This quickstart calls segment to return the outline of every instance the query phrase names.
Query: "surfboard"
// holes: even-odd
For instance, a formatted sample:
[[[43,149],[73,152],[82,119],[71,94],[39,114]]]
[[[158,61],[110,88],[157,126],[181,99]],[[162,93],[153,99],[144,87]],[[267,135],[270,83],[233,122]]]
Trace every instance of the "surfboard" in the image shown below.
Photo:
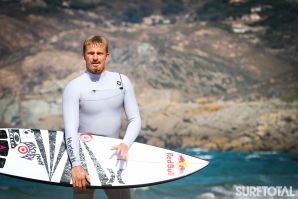
[[[78,134],[80,145],[80,157],[82,166],[89,175],[91,182],[87,187],[100,188],[130,188],[154,185],[180,179],[199,171],[208,165],[210,162],[201,159],[183,154],[175,151],[144,144],[135,142],[129,149],[129,156],[128,160],[123,159],[117,155],[116,150],[110,150],[111,147],[119,144],[122,140],[89,134]],[[51,184],[61,186],[72,186],[71,173],[71,165],[67,153],[66,146],[71,140],[64,140],[64,132],[60,131],[33,129],[0,129],[0,173],[6,175],[32,181]]]

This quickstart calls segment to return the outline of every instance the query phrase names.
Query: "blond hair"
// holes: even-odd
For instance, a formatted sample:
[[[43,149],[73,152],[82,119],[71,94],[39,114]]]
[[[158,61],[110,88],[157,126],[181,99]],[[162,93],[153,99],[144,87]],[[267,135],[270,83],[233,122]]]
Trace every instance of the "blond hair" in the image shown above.
[[[105,46],[106,52],[107,54],[108,52],[108,44],[106,40],[101,36],[92,36],[88,38],[87,38],[84,43],[83,46],[83,52],[84,54],[86,50],[86,46],[90,44],[100,45],[101,46]]]

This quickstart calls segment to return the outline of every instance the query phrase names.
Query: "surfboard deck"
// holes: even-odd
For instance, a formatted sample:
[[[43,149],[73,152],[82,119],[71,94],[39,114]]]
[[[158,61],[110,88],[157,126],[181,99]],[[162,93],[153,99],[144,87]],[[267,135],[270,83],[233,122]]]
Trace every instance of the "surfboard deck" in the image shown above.
[[[135,142],[129,149],[129,159],[125,160],[118,156],[115,150],[110,150],[111,147],[119,144],[122,140],[111,138],[87,134],[78,134],[80,145],[80,156],[83,168],[89,174],[91,183],[86,187],[99,188],[129,188],[147,186],[164,183],[182,178],[197,172],[207,166],[209,162],[201,159],[170,150]],[[71,166],[66,149],[66,146],[71,140],[64,140],[64,132],[60,131],[33,129],[0,129],[0,173],[2,174],[33,181],[61,186],[72,186],[71,173]],[[71,153],[71,149],[67,152]]]

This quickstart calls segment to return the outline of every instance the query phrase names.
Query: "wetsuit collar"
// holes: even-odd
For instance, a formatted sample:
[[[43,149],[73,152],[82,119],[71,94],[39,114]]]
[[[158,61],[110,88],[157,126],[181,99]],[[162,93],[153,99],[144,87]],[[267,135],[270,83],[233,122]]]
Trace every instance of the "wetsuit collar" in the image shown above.
[[[86,70],[85,73],[88,75],[92,82],[95,82],[100,81],[98,80],[106,75],[106,70],[101,74],[98,75],[90,73],[90,72]]]

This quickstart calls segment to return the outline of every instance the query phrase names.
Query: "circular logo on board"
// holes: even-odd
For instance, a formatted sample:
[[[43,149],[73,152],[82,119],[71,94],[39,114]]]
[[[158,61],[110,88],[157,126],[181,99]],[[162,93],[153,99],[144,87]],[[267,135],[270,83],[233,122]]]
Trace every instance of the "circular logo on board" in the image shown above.
[[[27,154],[29,152],[29,148],[26,146],[19,146],[18,149],[19,153],[23,154]]]
[[[80,137],[81,141],[85,142],[89,142],[92,141],[93,138],[92,135],[86,134],[80,134]]]

